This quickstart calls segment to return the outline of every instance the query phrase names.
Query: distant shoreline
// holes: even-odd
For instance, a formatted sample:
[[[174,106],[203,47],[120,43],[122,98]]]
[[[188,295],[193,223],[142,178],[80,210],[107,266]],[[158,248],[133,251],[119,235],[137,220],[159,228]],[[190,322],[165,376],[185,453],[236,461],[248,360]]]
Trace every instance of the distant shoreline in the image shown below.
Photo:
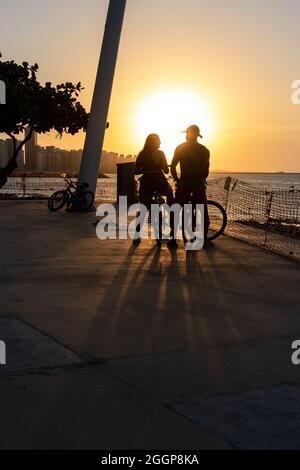
[[[42,177],[41,178],[49,177],[58,178],[62,178],[67,175],[68,176],[72,178],[78,178],[79,174],[78,173],[68,172],[69,171],[63,172],[37,172],[25,171],[17,170],[13,172],[12,177],[24,177],[22,176],[36,178]],[[106,174],[100,172],[98,176],[98,178],[109,178],[111,177]]]
[[[286,172],[280,171],[276,172],[258,171],[235,171],[217,170],[210,170],[210,173],[229,174],[253,174],[272,175],[300,175],[300,172]]]
[[[73,178],[76,178],[80,175],[77,173],[65,171],[66,172],[47,172],[27,171],[17,170],[11,175],[17,177],[24,177],[22,176],[31,177],[54,177],[58,178],[67,175]],[[300,175],[300,172],[275,172],[243,171],[237,171],[215,170],[210,170],[210,174],[231,175],[241,174],[246,175],[270,175],[275,176],[296,175]],[[109,178],[118,174],[116,173],[106,173],[100,172],[97,178]]]

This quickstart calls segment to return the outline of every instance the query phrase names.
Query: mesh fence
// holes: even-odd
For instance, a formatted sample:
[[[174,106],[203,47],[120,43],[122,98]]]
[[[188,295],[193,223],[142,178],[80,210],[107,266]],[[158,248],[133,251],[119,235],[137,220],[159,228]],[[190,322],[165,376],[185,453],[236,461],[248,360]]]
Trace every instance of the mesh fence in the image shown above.
[[[300,191],[295,189],[279,189],[268,187],[262,188],[236,179],[220,177],[209,181],[207,188],[207,198],[218,202],[227,210],[228,222],[225,233],[229,235],[300,261]],[[23,175],[23,177],[10,177],[7,183],[0,191],[0,198],[48,198],[53,192],[66,188],[66,183],[62,177],[32,177]],[[107,200],[116,200],[116,180],[100,179],[97,189],[96,199]]]
[[[297,260],[300,260],[300,191],[292,189],[260,188],[241,181],[228,178],[220,178],[209,182],[207,189],[208,198],[220,202],[226,210],[228,218],[228,224],[225,232],[229,235],[257,245],[266,249],[283,254]]]
[[[9,177],[7,182],[4,187],[0,191],[0,199],[7,199],[11,198],[15,199],[19,198],[34,199],[47,199],[56,191],[65,189],[67,185],[63,177],[59,176],[29,176],[25,175],[20,177]],[[110,178],[100,179],[97,188],[96,195],[96,199],[107,200],[116,200],[116,182],[110,180]],[[71,178],[74,183],[77,183],[77,178]]]

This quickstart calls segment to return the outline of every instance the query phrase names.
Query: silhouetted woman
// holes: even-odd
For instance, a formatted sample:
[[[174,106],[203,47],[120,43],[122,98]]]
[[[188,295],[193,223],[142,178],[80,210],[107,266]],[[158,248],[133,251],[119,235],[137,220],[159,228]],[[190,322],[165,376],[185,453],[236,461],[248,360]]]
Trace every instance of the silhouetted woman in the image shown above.
[[[144,147],[137,157],[135,164],[135,174],[142,174],[140,181],[140,202],[146,206],[150,211],[151,203],[154,192],[158,193],[161,195],[166,196],[168,205],[171,206],[174,202],[173,191],[165,175],[169,173],[169,170],[165,154],[160,149],[161,140],[157,134],[149,134],[145,142]],[[176,245],[175,240],[171,240],[171,244]],[[140,239],[136,239],[134,243],[139,243]]]

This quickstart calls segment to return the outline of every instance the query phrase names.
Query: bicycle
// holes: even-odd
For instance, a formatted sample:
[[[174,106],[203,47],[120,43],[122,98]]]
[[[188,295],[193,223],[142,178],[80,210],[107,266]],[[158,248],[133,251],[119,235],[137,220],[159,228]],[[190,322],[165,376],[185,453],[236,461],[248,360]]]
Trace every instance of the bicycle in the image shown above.
[[[223,234],[226,228],[227,224],[227,214],[225,210],[221,204],[216,201],[208,200],[207,203],[209,223],[208,235],[207,239],[211,242]],[[165,197],[155,191],[152,198],[152,204],[156,204],[161,205],[165,203]],[[161,215],[159,222],[159,239],[163,238],[162,237],[162,219],[163,215]],[[195,228],[194,223],[195,219],[193,217],[193,229]]]
[[[51,195],[48,201],[48,206],[49,210],[53,211],[57,211],[62,208],[66,205],[68,211],[78,211],[80,212],[85,211],[91,208],[94,202],[94,193],[86,190],[89,186],[88,183],[83,183],[79,185],[73,183],[71,178],[67,174],[64,178],[68,186],[65,190],[57,191]]]
[[[225,210],[221,204],[216,201],[208,200],[207,203],[209,223],[208,235],[207,239],[211,242],[223,234],[226,228],[227,224],[227,215]],[[158,192],[154,191],[152,198],[151,204],[156,204],[160,206],[166,203],[165,197]],[[162,236],[163,215],[160,211],[159,218],[159,238],[156,240],[159,245],[163,237]],[[136,194],[138,200],[139,198],[139,188],[141,177],[136,182]],[[193,230],[195,227],[195,217],[193,217]],[[148,171],[148,173],[154,173],[158,171]],[[149,213],[149,222],[151,222],[151,218]],[[184,233],[182,238],[185,239]]]

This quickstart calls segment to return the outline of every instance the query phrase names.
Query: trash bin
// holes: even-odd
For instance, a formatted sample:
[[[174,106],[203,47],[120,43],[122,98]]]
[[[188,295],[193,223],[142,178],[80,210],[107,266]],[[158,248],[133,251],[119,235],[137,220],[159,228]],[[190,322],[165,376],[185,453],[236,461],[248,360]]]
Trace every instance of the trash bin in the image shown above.
[[[135,162],[128,162],[126,163],[120,163],[116,164],[117,168],[117,198],[119,201],[119,196],[127,196],[128,204],[132,204],[136,201],[135,192],[136,194],[135,187],[135,181],[134,172]]]

